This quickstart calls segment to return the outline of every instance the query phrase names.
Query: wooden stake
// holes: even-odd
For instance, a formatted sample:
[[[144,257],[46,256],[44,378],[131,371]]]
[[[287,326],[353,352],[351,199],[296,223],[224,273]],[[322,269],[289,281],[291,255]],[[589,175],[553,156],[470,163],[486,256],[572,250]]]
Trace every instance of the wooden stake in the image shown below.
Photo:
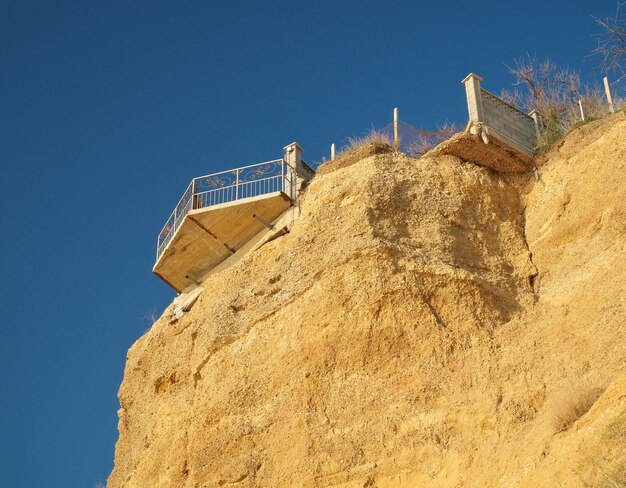
[[[608,103],[610,112],[614,114],[614,108],[613,104],[611,91],[609,82],[607,77],[603,78],[605,90]]]
[[[394,116],[393,122],[394,140],[394,146],[397,150],[399,147],[399,129],[398,122],[399,124],[398,113],[398,108],[394,108],[393,116]]]
[[[582,100],[579,100],[579,104],[581,116],[582,121],[584,122],[585,120],[585,116],[582,103]]]

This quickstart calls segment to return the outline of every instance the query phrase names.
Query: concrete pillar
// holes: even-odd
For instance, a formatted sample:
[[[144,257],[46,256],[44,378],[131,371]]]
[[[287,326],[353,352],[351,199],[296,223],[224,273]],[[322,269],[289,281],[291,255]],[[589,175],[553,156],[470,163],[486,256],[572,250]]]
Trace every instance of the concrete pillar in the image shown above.
[[[302,165],[302,156],[303,150],[301,146],[295,142],[292,143],[284,147],[284,159],[287,169],[287,173],[285,177],[285,190],[289,197],[295,202],[297,199],[297,195],[298,175],[303,174]]]
[[[336,152],[335,143],[332,143],[331,146],[331,160],[334,160],[335,158]]]
[[[462,82],[465,86],[469,117],[472,123],[477,124],[485,121],[482,101],[480,84],[483,79],[474,73],[471,73],[463,79]]]
[[[302,156],[303,150],[301,146],[295,142],[292,143],[284,147],[284,154],[285,162],[293,168],[297,169],[300,164],[301,166]]]
[[[539,136],[544,129],[543,122],[543,120],[541,116],[536,110],[532,110],[529,114],[529,116],[533,118],[535,126],[537,136]]]
[[[604,77],[603,79],[605,90],[610,112],[614,114],[614,109],[611,90],[610,88],[610,84],[607,77]]]

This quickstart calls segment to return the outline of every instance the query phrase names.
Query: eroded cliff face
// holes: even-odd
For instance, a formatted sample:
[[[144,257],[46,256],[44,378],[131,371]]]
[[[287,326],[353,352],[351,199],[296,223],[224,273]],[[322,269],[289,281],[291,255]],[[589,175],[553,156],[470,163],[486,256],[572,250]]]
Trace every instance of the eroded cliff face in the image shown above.
[[[598,481],[620,461],[619,439],[626,438],[626,372],[624,282],[626,115],[619,114],[577,129],[538,161],[541,178],[504,176],[451,157],[411,159],[403,155],[377,154],[350,165],[327,166],[313,181],[302,200],[302,215],[289,234],[269,243],[230,268],[210,277],[191,312],[170,324],[171,309],[130,349],[120,393],[119,432],[109,488],[303,486],[383,487],[452,486],[575,486]],[[567,407],[563,400],[590,389],[601,395],[589,412],[563,432],[555,433],[554,416]]]

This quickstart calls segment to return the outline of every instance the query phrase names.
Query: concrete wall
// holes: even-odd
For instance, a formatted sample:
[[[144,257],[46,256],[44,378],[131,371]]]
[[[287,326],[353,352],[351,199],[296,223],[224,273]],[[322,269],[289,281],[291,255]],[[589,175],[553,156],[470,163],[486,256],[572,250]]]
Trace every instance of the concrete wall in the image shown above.
[[[537,123],[535,119],[497,97],[480,86],[482,78],[472,73],[463,80],[466,90],[469,117],[473,125],[486,127],[487,132],[518,151],[527,156],[532,156],[536,145]]]
[[[302,160],[299,162],[301,163],[297,168],[297,175],[307,181],[311,180],[315,174],[315,172],[307,163]]]
[[[481,88],[480,93],[484,112],[483,123],[496,131],[496,136],[499,134],[504,136],[528,150],[532,151],[535,145],[536,137],[535,123],[533,118],[508,104],[486,90]]]

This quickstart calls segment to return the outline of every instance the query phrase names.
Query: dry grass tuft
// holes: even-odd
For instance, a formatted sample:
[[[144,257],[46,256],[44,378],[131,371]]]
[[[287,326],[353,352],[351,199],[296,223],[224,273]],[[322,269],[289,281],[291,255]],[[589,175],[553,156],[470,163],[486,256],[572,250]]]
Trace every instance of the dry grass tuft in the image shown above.
[[[395,150],[390,145],[377,143],[370,143],[358,149],[342,152],[334,159],[336,160],[327,161],[316,170],[316,175],[320,176],[352,165],[368,157],[380,154],[386,154],[391,153]]]
[[[587,385],[580,385],[567,388],[557,399],[553,407],[552,416],[552,424],[556,433],[566,431],[579,419],[588,411],[602,393],[604,389],[598,388],[593,388]]]
[[[316,170],[316,175],[320,176],[352,165],[370,156],[394,152],[390,136],[383,132],[372,129],[367,133],[361,137],[347,138],[347,145],[339,152],[334,160],[324,160]]]
[[[392,138],[384,132],[371,129],[367,133],[360,137],[347,137],[347,145],[343,148],[342,152],[354,151],[370,145],[387,145],[391,147],[393,146]]]

